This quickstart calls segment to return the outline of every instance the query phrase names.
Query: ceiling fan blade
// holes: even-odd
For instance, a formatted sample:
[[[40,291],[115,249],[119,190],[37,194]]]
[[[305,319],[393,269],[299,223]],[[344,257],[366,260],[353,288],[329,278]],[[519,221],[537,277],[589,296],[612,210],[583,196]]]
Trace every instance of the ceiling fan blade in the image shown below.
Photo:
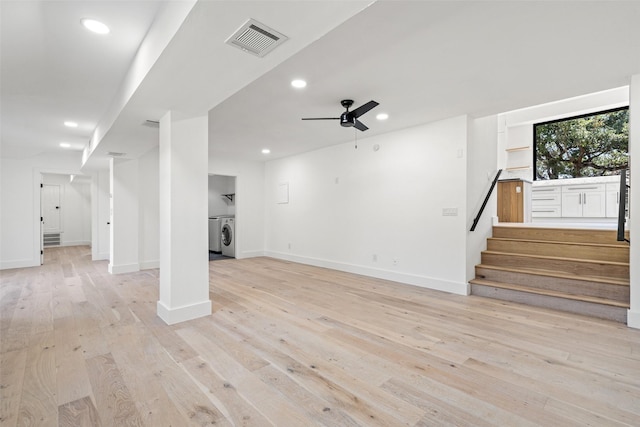
[[[330,118],[303,118],[300,120],[340,120],[340,118],[338,117],[334,117]]]
[[[361,116],[369,111],[375,107],[379,105],[379,103],[373,100],[366,103],[352,111],[350,113],[353,117],[357,118]]]
[[[354,127],[357,129],[361,131],[365,131],[369,128],[361,122],[356,119],[355,120]]]

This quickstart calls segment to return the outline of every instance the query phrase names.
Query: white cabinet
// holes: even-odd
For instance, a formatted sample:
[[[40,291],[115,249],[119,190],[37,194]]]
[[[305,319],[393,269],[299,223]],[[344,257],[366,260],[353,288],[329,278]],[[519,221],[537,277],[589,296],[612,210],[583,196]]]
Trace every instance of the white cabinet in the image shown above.
[[[606,176],[604,177],[594,177],[535,182],[532,187],[532,218],[617,218],[619,202],[619,176]]]
[[[605,184],[589,184],[587,185],[568,185],[562,187],[562,217],[580,217],[605,218],[606,210]]]
[[[607,183],[606,186],[606,217],[611,218],[617,218],[619,212],[620,192],[619,194],[620,185],[616,183]]]
[[[560,217],[561,215],[562,202],[561,195],[561,186],[545,186],[545,187],[532,188],[532,217]]]

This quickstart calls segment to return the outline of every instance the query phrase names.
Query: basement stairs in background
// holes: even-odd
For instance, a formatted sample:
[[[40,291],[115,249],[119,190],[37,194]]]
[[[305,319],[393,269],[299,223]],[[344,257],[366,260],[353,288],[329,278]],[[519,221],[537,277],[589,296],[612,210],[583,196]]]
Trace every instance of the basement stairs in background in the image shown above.
[[[630,300],[629,271],[629,243],[616,241],[616,230],[550,228],[515,226],[493,226],[493,236],[487,240],[487,250],[482,252],[481,263],[475,267],[476,277],[471,282],[471,294],[603,318],[625,323]]]

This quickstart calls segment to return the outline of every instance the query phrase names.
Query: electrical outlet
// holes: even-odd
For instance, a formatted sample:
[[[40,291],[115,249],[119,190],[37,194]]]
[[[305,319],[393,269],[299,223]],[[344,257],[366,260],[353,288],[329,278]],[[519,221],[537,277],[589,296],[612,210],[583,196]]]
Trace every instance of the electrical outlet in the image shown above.
[[[288,243],[288,248],[290,251],[291,247],[291,243]]]
[[[397,265],[399,261],[398,260],[397,258],[393,258],[392,263],[394,264],[392,265]]]
[[[443,216],[457,216],[458,214],[458,209],[456,208],[443,208],[442,213]]]
[[[372,260],[373,262],[377,262],[378,260],[377,254],[373,254],[372,256]]]

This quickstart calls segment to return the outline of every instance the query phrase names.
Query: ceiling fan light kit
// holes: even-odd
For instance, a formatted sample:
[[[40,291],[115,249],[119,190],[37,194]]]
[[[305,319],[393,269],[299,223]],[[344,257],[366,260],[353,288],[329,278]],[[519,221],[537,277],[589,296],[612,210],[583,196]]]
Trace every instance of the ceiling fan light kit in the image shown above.
[[[365,131],[369,128],[357,119],[380,104],[372,100],[349,112],[349,108],[353,105],[354,101],[349,99],[341,100],[341,105],[347,110],[338,117],[322,118],[302,118],[302,120],[340,120],[340,125],[344,127],[354,127],[361,131]]]

